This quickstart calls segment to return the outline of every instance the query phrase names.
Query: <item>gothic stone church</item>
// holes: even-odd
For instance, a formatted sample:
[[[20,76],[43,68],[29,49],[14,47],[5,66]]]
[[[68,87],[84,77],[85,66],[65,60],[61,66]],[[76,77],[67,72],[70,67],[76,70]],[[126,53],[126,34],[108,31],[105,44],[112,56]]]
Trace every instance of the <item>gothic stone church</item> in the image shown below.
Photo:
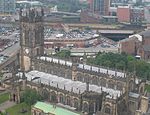
[[[44,13],[42,9],[29,9],[20,11],[20,28],[21,33],[20,44],[21,48],[20,53],[20,66],[21,70],[25,76],[23,78],[23,82],[22,87],[24,88],[29,87],[34,89],[44,95],[47,95],[48,99],[46,100],[51,103],[55,103],[59,105],[75,111],[78,111],[84,114],[89,115],[97,114],[98,115],[141,115],[147,111],[148,105],[148,99],[143,96],[144,92],[144,85],[145,83],[139,80],[132,74],[118,71],[111,70],[99,67],[87,65],[88,64],[82,64],[71,61],[64,60],[46,56],[44,54],[44,30],[43,19]]]

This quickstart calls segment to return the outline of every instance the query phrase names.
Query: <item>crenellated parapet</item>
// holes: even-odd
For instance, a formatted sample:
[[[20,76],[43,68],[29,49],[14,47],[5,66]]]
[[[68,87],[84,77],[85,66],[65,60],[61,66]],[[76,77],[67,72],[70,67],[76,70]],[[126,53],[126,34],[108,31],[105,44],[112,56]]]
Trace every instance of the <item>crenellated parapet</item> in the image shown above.
[[[34,9],[36,8],[31,8],[27,9],[21,9],[20,12],[19,17],[20,15],[20,21],[23,22],[33,23],[38,22],[42,22],[43,20],[44,12],[45,11],[41,8],[36,9],[38,8]]]

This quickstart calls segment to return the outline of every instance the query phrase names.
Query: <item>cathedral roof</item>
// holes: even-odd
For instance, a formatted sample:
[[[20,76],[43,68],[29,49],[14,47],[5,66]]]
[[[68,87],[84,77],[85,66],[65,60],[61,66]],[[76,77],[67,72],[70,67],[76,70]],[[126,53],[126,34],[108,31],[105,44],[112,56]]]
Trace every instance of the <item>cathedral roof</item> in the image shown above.
[[[61,89],[65,89],[67,91],[72,92],[72,91],[77,94],[84,93],[86,90],[86,83],[81,82],[79,81],[73,81],[69,79],[66,79],[62,77],[59,77],[55,75],[49,74],[44,72],[40,72],[35,70],[33,71],[29,71],[31,72],[26,73],[27,80],[30,81],[37,83],[41,82],[42,83],[46,85],[51,85],[49,86],[55,87]],[[90,83],[89,87],[89,91],[94,91],[92,92],[100,93],[105,92],[109,94],[107,97],[109,98],[113,98],[115,99],[121,95],[121,91],[119,90],[117,90],[105,87],[95,85],[91,85]],[[39,77],[39,79],[31,80],[34,79],[36,77]],[[19,72],[18,75],[20,74]]]
[[[121,78],[125,78],[126,76],[126,74],[122,72],[108,69],[94,66],[89,65],[85,64],[78,64],[77,68],[80,69],[82,69],[90,71],[97,72],[110,75],[113,76],[120,77]],[[50,62],[57,63],[62,64],[60,65],[65,65],[71,67],[72,67],[73,63],[72,62],[63,60],[50,57],[46,57],[42,56],[43,57],[38,57],[38,59],[39,59]]]

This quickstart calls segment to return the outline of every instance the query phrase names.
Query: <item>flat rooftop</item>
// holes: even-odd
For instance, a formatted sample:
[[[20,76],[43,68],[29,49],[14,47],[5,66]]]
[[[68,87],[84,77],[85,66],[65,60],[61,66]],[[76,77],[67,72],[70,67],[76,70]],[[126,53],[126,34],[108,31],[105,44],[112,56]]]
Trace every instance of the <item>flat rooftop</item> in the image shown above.
[[[45,35],[43,36],[45,36],[45,40],[81,40],[93,38],[98,37],[100,36],[97,34],[95,33],[97,32],[91,31],[86,30],[81,32],[82,31],[77,30],[69,31],[70,32],[61,31],[53,30],[49,28],[48,28],[44,30]]]
[[[51,113],[49,114],[60,115],[80,115],[80,114],[70,111],[66,109],[62,108],[58,106],[53,107],[55,106],[49,103],[43,102],[38,101],[33,107],[37,109],[41,110],[46,114]]]
[[[99,30],[100,33],[105,34],[134,34],[134,31],[132,30]]]

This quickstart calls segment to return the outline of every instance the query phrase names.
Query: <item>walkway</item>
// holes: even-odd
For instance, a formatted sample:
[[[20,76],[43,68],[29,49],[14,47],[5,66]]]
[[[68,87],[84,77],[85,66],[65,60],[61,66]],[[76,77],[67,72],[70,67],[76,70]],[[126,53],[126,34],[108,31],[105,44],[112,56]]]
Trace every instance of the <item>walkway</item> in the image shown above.
[[[0,111],[5,112],[5,110],[15,105],[16,105],[16,103],[11,101],[7,101],[1,104],[0,105]]]

